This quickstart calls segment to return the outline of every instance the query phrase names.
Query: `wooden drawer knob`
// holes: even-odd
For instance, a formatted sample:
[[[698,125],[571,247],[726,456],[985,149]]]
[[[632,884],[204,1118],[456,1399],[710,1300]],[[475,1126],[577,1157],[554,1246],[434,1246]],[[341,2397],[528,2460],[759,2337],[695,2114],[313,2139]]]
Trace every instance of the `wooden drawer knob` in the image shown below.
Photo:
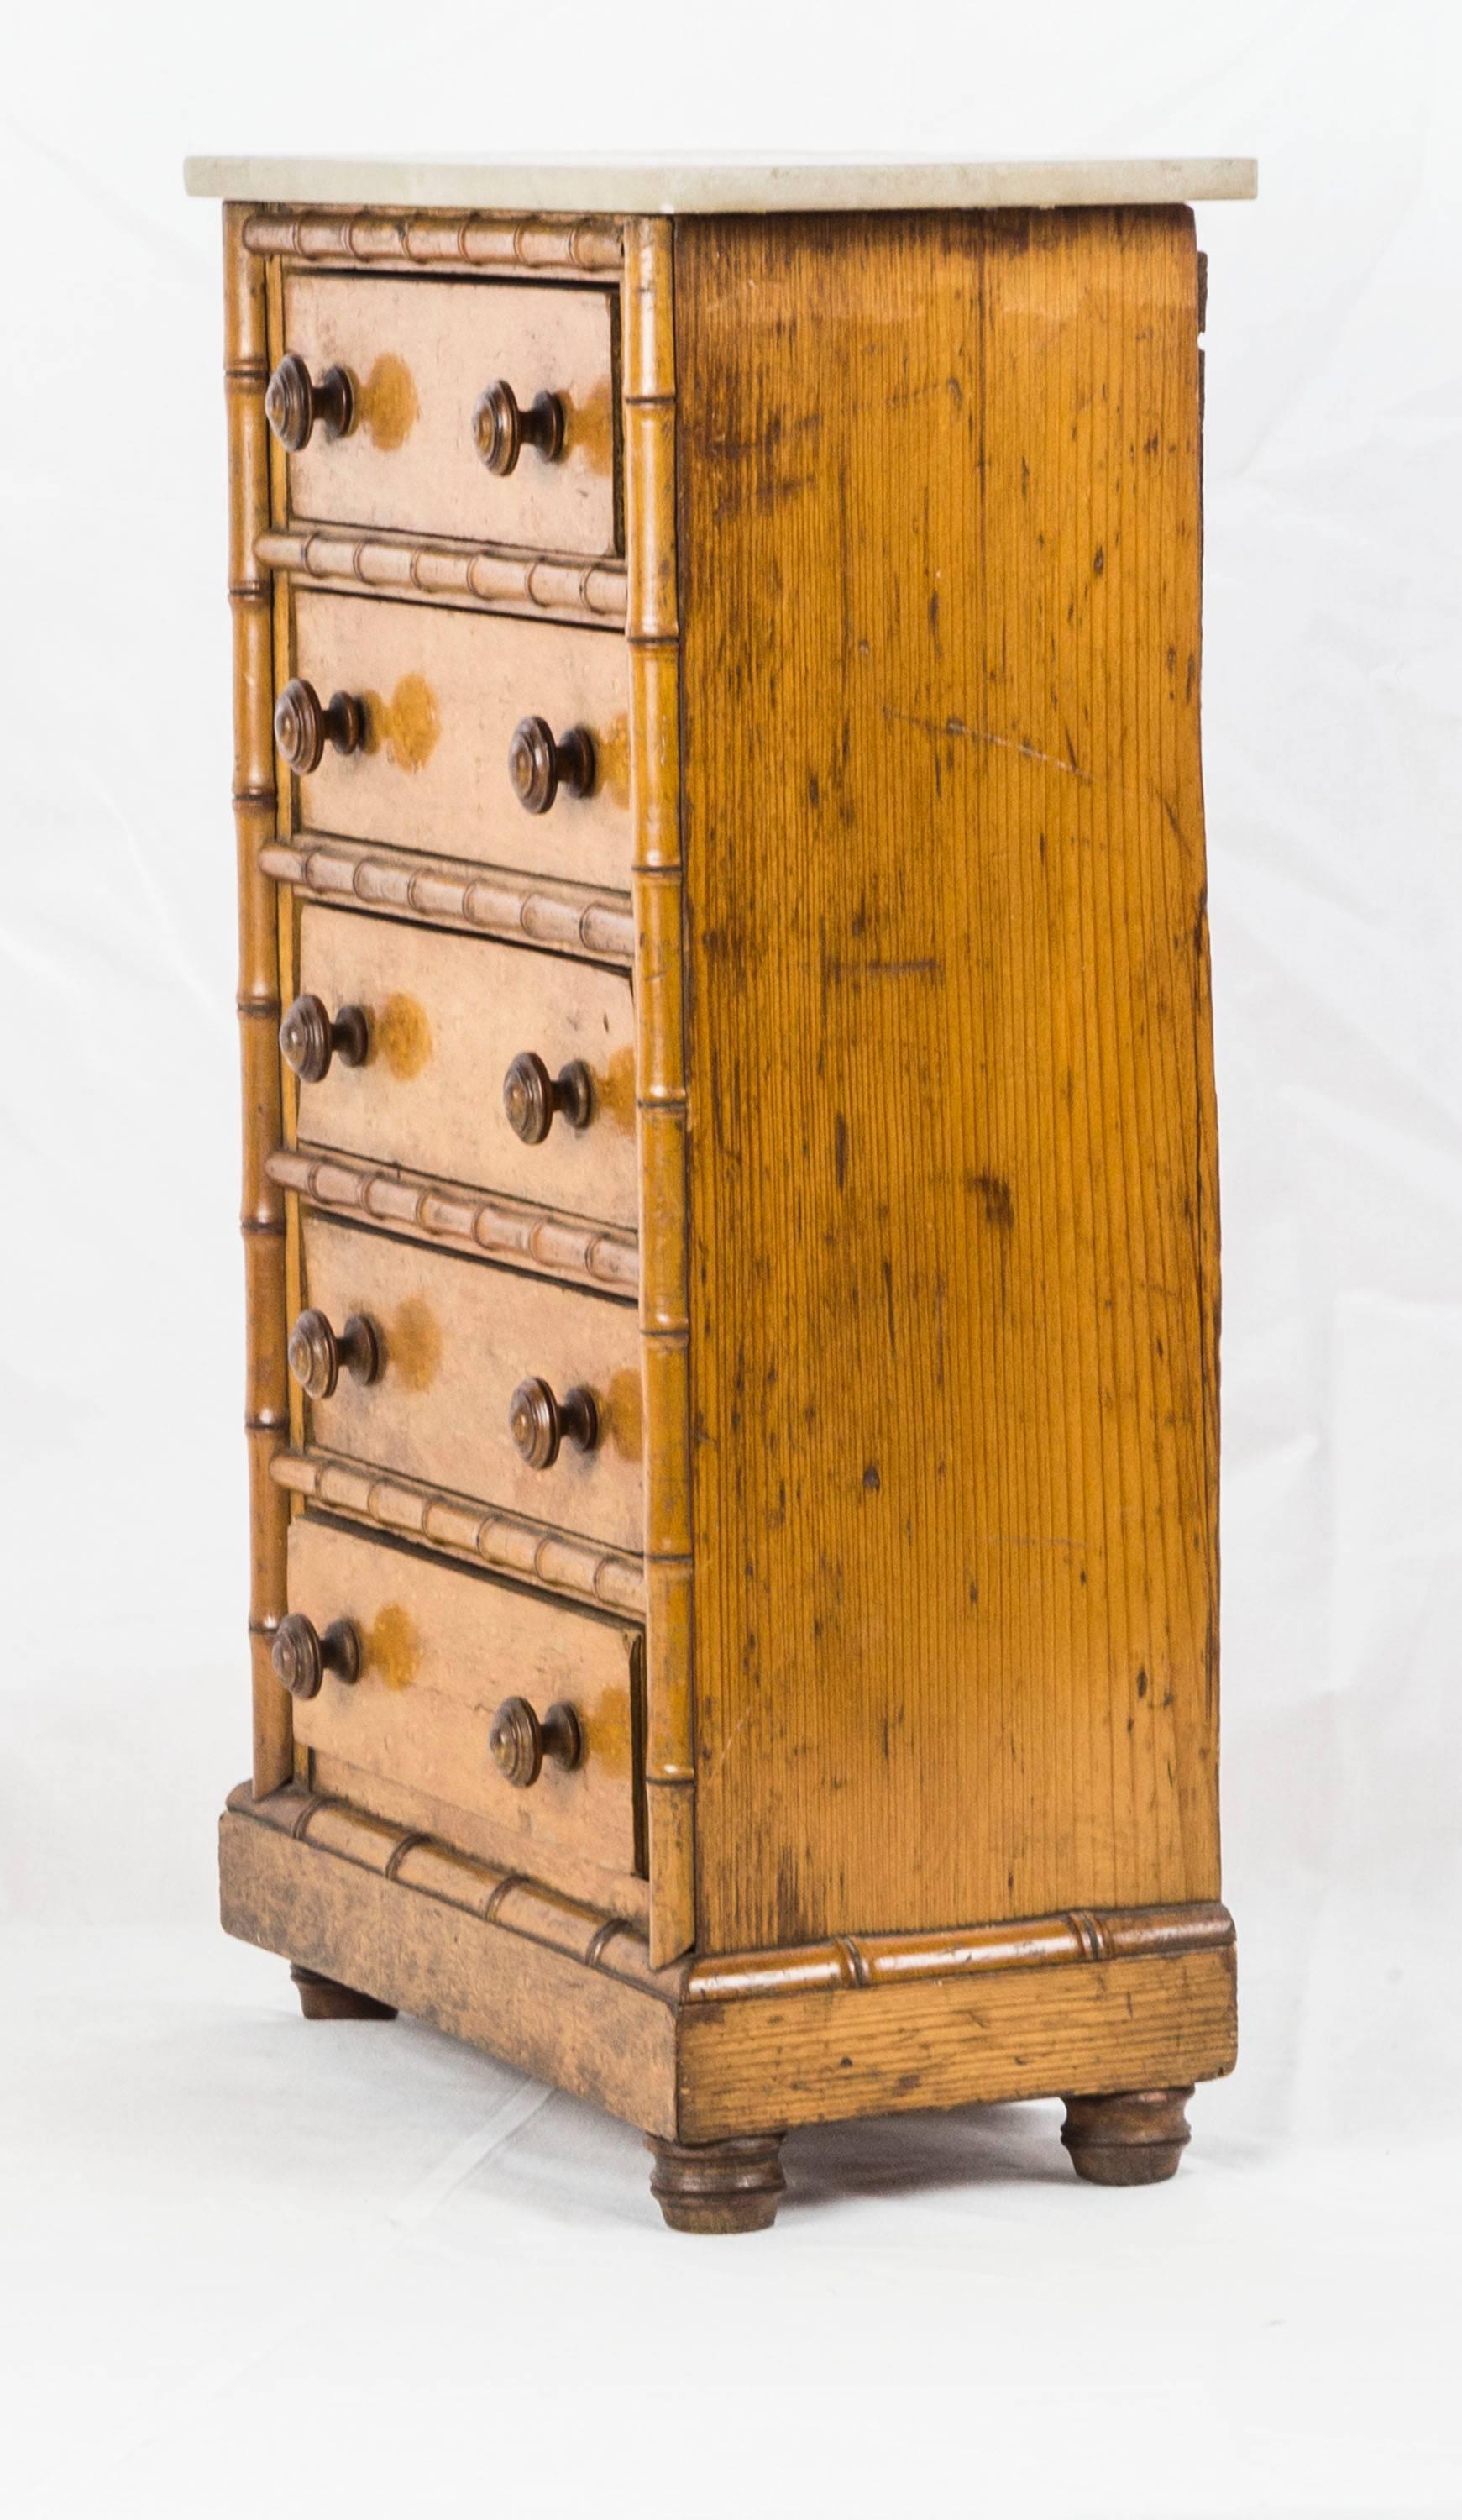
[[[559,1701],[550,1707],[541,1721],[528,1700],[514,1695],[504,1701],[493,1718],[489,1733],[489,1751],[502,1776],[514,1787],[525,1788],[536,1782],[546,1758],[565,1770],[574,1770],[583,1756],[583,1736],[578,1715],[570,1704]]]
[[[358,1631],[348,1619],[334,1620],[321,1635],[307,1617],[294,1612],[280,1619],[271,1657],[275,1675],[294,1697],[310,1700],[320,1692],[326,1673],[330,1673],[345,1685],[356,1683],[362,1660]]]
[[[347,755],[361,749],[365,736],[365,710],[360,698],[337,691],[324,706],[309,682],[296,678],[289,681],[279,696],[274,714],[274,737],[281,756],[294,776],[307,776],[319,767],[327,741],[340,753]]]
[[[577,1385],[559,1402],[548,1383],[540,1377],[531,1377],[516,1386],[509,1405],[509,1423],[513,1443],[524,1462],[537,1471],[553,1467],[565,1437],[583,1452],[595,1450],[599,1436],[598,1411],[592,1391]]]
[[[520,407],[509,384],[500,380],[489,384],[480,395],[472,412],[472,431],[479,455],[491,472],[502,477],[512,473],[524,445],[533,447],[544,462],[555,461],[562,452],[565,435],[565,417],[562,399],[547,391],[540,391],[526,410]]]
[[[533,815],[547,813],[555,801],[560,786],[572,796],[586,796],[592,791],[596,769],[595,745],[590,731],[578,725],[556,741],[547,720],[538,715],[523,719],[514,730],[509,753],[509,772],[520,804]]]
[[[279,1033],[280,1049],[288,1065],[303,1082],[318,1083],[326,1076],[335,1055],[349,1068],[363,1065],[369,1051],[369,1027],[365,1010],[353,1004],[342,1007],[332,1021],[323,1001],[308,993],[295,999],[285,1014]]]
[[[565,1065],[556,1079],[552,1079],[542,1058],[529,1051],[515,1058],[505,1074],[503,1090],[504,1107],[509,1125],[521,1142],[530,1146],[541,1145],[548,1136],[554,1116],[560,1114],[570,1126],[580,1131],[589,1125],[593,1107],[593,1081],[587,1065],[579,1059]]]
[[[369,1385],[378,1377],[381,1361],[380,1345],[375,1326],[361,1313],[349,1315],[338,1336],[324,1312],[308,1308],[297,1317],[288,1339],[288,1360],[291,1373],[309,1397],[317,1401],[330,1398],[335,1391],[342,1369],[357,1381]]]
[[[354,420],[353,392],[348,373],[338,366],[330,367],[316,386],[302,358],[290,352],[282,359],[269,380],[265,399],[266,418],[277,438],[290,454],[300,452],[307,445],[317,421],[330,439],[348,434]]]

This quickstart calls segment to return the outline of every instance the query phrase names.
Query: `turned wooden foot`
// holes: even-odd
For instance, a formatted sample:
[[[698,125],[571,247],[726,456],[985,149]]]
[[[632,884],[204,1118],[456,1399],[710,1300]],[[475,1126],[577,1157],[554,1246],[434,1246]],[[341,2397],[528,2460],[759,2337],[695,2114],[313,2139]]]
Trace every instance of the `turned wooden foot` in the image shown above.
[[[1190,2134],[1183,2109],[1193,2091],[1193,2086],[1088,2097],[1068,2096],[1061,2138],[1078,2175],[1090,2182],[1115,2185],[1152,2184],[1174,2177]]]
[[[302,2013],[306,2020],[389,2020],[396,2018],[396,2008],[322,1975],[300,1964],[290,1964],[290,1978],[297,1990]]]
[[[785,2184],[779,2161],[782,2134],[734,2138],[718,2142],[683,2144],[655,2138],[644,2138],[653,2157],[650,2185],[667,2225],[675,2230],[707,2234],[725,2234],[770,2228]]]

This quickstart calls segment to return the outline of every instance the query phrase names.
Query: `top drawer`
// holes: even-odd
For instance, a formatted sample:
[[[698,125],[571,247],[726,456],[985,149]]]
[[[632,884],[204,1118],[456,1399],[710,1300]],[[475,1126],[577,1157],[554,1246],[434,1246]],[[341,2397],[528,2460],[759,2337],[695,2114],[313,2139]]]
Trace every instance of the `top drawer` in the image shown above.
[[[337,403],[312,421],[297,372],[285,391],[286,363],[274,371],[269,399],[271,426],[291,446],[310,420],[307,442],[288,457],[290,517],[598,557],[618,550],[614,301],[610,293],[582,288],[288,272],[284,284],[285,347],[317,392],[332,368],[348,379],[349,426],[343,434],[329,433]],[[547,455],[530,443],[536,396],[555,403],[562,443]],[[523,422],[515,458],[513,409]]]

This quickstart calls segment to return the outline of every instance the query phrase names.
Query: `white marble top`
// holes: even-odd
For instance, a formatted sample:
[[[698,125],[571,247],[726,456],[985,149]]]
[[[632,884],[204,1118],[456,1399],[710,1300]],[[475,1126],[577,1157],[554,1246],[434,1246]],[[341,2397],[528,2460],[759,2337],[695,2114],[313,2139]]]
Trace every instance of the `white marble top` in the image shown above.
[[[605,157],[570,161],[499,159],[194,157],[184,163],[189,194],[239,201],[360,207],[678,215],[736,212],[827,211],[1149,204],[1253,199],[1257,190],[1257,162],[1249,158],[1122,158],[1061,161],[1012,160],[966,163],[747,159],[644,163]]]

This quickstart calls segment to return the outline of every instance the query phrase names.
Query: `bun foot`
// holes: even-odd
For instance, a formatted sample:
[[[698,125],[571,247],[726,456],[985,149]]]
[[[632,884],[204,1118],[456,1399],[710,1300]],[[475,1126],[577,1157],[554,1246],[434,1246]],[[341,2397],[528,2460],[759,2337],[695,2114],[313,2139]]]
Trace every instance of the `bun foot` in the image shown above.
[[[1183,2112],[1194,2087],[1186,2087],[1086,2097],[1068,2096],[1061,2138],[1079,2177],[1094,2183],[1125,2186],[1161,2182],[1174,2177],[1190,2134]]]
[[[299,1964],[290,1964],[290,1978],[298,1992],[301,2010],[305,2020],[388,2020],[396,2018],[396,2008]]]
[[[684,2144],[651,2137],[645,2139],[653,2158],[650,2186],[666,2224],[674,2230],[705,2234],[726,2234],[770,2228],[785,2184],[779,2161],[782,2134],[730,2138],[719,2142]]]

